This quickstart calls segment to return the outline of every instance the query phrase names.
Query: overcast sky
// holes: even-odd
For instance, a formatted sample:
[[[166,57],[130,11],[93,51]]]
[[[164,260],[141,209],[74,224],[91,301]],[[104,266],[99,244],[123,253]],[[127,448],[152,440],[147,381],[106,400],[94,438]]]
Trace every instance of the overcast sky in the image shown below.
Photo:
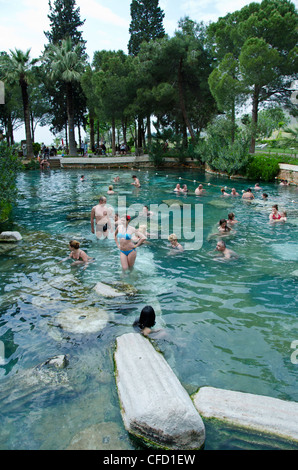
[[[24,51],[31,48],[31,57],[39,57],[47,41],[43,31],[49,31],[49,21],[47,16],[49,12],[48,0],[0,0],[0,50],[8,52],[12,49],[18,48]],[[130,10],[131,0],[77,0],[76,4],[80,9],[81,19],[86,21],[82,29],[83,37],[87,42],[87,52],[92,62],[94,51],[103,49],[112,50],[122,50],[127,54],[127,45],[129,40]],[[187,15],[194,21],[207,23],[211,21],[216,21],[219,17],[240,9],[251,1],[245,0],[160,0],[159,5],[165,13],[164,26],[167,34],[172,37],[180,19]],[[43,141],[52,142],[52,136],[42,128],[38,128],[36,134],[36,141]],[[21,140],[23,131],[18,131],[16,135],[16,140]]]

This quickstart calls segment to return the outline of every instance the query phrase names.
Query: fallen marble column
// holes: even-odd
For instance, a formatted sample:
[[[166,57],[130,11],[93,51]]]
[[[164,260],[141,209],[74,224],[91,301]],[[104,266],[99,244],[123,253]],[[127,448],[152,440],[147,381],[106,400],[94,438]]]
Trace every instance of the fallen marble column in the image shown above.
[[[270,397],[251,394],[208,387],[202,387],[193,397],[193,401],[196,408],[203,418],[214,418],[239,427],[277,436],[287,439],[298,441],[298,403],[294,402],[286,401]]]
[[[114,355],[116,380],[123,421],[126,429],[129,433],[144,441],[147,446],[168,449],[199,449],[203,446],[205,439],[205,427],[187,392],[183,387],[162,355],[156,351],[148,339],[139,334],[129,333],[117,338],[116,345],[116,350]]]

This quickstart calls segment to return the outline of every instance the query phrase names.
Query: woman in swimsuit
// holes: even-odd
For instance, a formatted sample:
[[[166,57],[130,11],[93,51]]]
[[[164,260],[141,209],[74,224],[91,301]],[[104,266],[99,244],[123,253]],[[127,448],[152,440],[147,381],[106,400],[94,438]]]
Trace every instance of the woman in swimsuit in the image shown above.
[[[115,241],[120,251],[120,259],[123,271],[133,268],[136,258],[137,253],[136,248],[146,241],[146,237],[139,231],[128,225],[131,219],[130,215],[125,217],[124,223],[122,225],[118,225],[115,232]],[[139,239],[135,244],[132,239],[132,238],[135,234]]]
[[[71,251],[69,258],[73,259],[74,261],[73,265],[84,264],[87,266],[88,263],[94,261],[94,258],[89,257],[84,251],[80,249],[80,244],[79,242],[75,240],[71,240],[69,244],[69,247]]]
[[[234,226],[233,225],[238,223],[238,220],[235,219],[235,214],[233,213],[229,213],[228,216],[227,225],[230,227]]]
[[[231,228],[229,227],[228,226],[227,220],[225,219],[221,219],[219,222],[218,231],[222,233],[226,233],[231,231]]]
[[[281,219],[281,216],[278,211],[278,205],[273,205],[272,207],[272,211],[269,217],[269,220],[272,221],[277,221]]]

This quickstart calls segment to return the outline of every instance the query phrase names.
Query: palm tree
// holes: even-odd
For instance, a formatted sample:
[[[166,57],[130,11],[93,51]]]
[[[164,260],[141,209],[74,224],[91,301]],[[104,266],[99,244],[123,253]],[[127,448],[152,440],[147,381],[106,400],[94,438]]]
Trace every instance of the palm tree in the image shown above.
[[[32,158],[34,157],[32,143],[30,123],[30,111],[28,89],[29,84],[32,80],[33,75],[32,68],[38,61],[38,59],[30,59],[30,54],[31,48],[24,52],[16,48],[15,51],[10,50],[10,56],[6,54],[1,57],[1,75],[5,81],[13,85],[18,84],[21,89],[23,106],[25,130],[26,135],[27,157]]]
[[[70,155],[77,156],[77,148],[75,143],[74,120],[74,113],[73,84],[80,81],[85,65],[85,57],[82,53],[82,48],[81,44],[74,45],[70,37],[63,40],[61,44],[51,44],[44,56],[44,61],[49,68],[49,72],[51,80],[62,80],[66,85],[66,93],[68,124],[69,145]]]

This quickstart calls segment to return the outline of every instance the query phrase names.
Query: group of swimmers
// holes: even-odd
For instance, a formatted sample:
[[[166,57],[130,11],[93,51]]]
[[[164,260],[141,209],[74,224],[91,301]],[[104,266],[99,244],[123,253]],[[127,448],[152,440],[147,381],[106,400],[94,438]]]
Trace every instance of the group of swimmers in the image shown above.
[[[105,196],[101,196],[97,205],[92,208],[91,213],[91,232],[94,233],[94,222],[96,229],[96,234],[97,238],[106,237],[109,230],[114,232],[114,236],[115,242],[120,252],[120,260],[123,271],[131,270],[133,268],[137,254],[136,249],[146,242],[148,235],[146,231],[147,225],[140,225],[138,230],[130,225],[131,217],[127,215],[120,218],[118,214],[114,214],[114,224],[111,223],[111,214],[106,206],[107,200]],[[240,222],[235,217],[235,213],[229,212],[227,219],[220,219],[218,226],[218,233],[219,239],[216,245],[215,251],[222,259],[237,259],[238,255],[232,250],[226,247],[226,243],[222,237],[234,231],[234,226]],[[165,330],[153,330],[155,323],[155,312],[152,306],[147,306],[142,309],[139,317],[135,321],[133,326],[136,330],[145,336],[149,336],[155,338],[163,337]],[[69,244],[70,254],[68,259],[72,259],[75,265],[84,264],[86,268],[89,263],[95,260],[86,254],[80,247],[80,243],[75,240],[71,240]],[[278,206],[274,204],[269,218],[270,222],[286,222],[287,216],[285,210],[279,213]],[[183,247],[179,242],[177,236],[173,233],[168,238],[171,248],[179,252],[183,251]],[[242,192],[242,199],[253,200],[254,196],[250,188]],[[183,184],[182,189],[178,183],[173,192],[184,194],[188,192],[187,186]],[[222,196],[240,196],[234,187],[230,194],[226,193],[226,188],[221,189]],[[207,194],[201,183],[195,190],[195,194],[199,196]],[[142,215],[147,218],[153,215],[148,206],[144,206]],[[141,187],[138,178],[134,175],[132,184],[137,188]],[[110,184],[107,194],[114,194],[113,186]],[[262,200],[268,200],[268,194],[262,193]],[[255,190],[260,191],[261,189],[258,183],[255,186]],[[119,183],[119,176],[113,179],[115,183]],[[84,181],[83,174],[81,181]]]
[[[147,242],[148,233],[146,232],[147,224],[141,225],[137,229],[130,225],[131,217],[127,215],[120,218],[118,214],[113,215],[106,205],[107,199],[105,196],[101,196],[97,205],[94,206],[91,211],[91,232],[96,234],[97,238],[106,238],[111,231],[114,235],[115,242],[120,252],[120,260],[123,271],[131,270],[134,266],[137,254],[137,248]],[[71,251],[69,258],[73,259],[75,264],[82,263],[86,265],[93,261],[80,247],[79,242],[72,240],[69,245]],[[226,235],[232,232],[234,227],[238,222],[235,217],[235,213],[231,212],[226,219],[220,219],[218,226],[218,235]],[[285,211],[278,213],[278,205],[273,205],[271,213],[269,217],[270,222],[287,222],[287,215]],[[223,240],[218,240],[215,250],[225,258],[229,258],[238,256],[231,250],[229,250]],[[176,251],[181,252],[184,250],[176,235],[173,232],[168,238],[171,248]],[[175,194],[186,194],[188,190],[186,183],[181,187],[179,182],[174,189]],[[251,200],[255,199],[250,187],[246,191],[242,190],[242,199]],[[226,192],[227,186],[221,189],[222,197],[233,196],[240,196],[234,187],[230,194]],[[206,195],[206,191],[200,183],[194,193],[198,196]],[[148,206],[144,206],[142,215],[147,218],[153,215]],[[132,185],[137,188],[142,187],[139,180],[134,174],[132,177],[133,181]],[[112,184],[106,193],[109,195],[115,194]],[[262,189],[258,183],[254,187],[255,191],[261,191]],[[262,193],[262,200],[268,200],[268,194]],[[114,183],[118,183],[120,180],[119,176],[114,177]],[[81,175],[81,181],[84,181],[84,175]]]

